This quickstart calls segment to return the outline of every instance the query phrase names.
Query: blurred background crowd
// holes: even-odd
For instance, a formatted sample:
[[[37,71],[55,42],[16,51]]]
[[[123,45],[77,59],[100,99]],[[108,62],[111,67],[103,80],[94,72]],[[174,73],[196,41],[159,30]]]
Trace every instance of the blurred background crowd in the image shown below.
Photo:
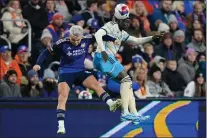
[[[31,68],[34,66],[38,56],[46,47],[48,43],[54,42],[68,35],[68,31],[73,24],[83,26],[85,34],[93,34],[102,26],[107,22],[112,20],[114,9],[117,3],[126,3],[130,9],[130,27],[128,31],[129,34],[138,37],[144,37],[153,35],[159,32],[166,32],[161,41],[146,43],[142,45],[136,45],[129,43],[122,43],[118,53],[116,57],[123,65],[133,80],[133,89],[136,98],[143,99],[150,97],[206,97],[206,0],[187,0],[183,1],[171,0],[88,0],[21,0],[0,0],[0,10],[1,8],[0,18],[0,97],[57,97],[57,90],[58,70],[60,55],[56,54],[48,58],[44,63],[40,72],[34,72]],[[97,46],[95,42],[94,44],[90,45],[88,53],[85,60],[85,68],[92,71],[102,87],[114,97],[119,96],[120,84],[114,80],[95,70],[93,66],[93,55]],[[69,98],[82,99],[92,99],[97,98],[96,94],[91,90],[74,84]],[[22,19],[28,20],[30,25],[23,21]],[[28,41],[31,36],[31,43]]]

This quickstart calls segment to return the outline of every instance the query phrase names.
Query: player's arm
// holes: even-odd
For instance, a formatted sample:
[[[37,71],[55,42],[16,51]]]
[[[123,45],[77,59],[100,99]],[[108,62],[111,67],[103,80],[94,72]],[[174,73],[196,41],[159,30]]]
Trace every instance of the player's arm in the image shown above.
[[[104,61],[106,62],[108,60],[108,56],[105,50],[106,50],[103,42],[103,36],[107,34],[107,30],[106,30],[103,28],[99,29],[95,34],[95,38],[97,43],[97,48],[98,46],[101,51],[101,54]]]
[[[45,50],[42,51],[38,58],[36,62],[36,64],[33,68],[33,70],[37,71],[41,69],[41,66],[43,62],[44,62],[47,57],[54,54],[54,50],[55,52],[62,44],[63,43],[67,41],[66,39],[61,39],[59,40],[55,43],[51,45],[48,45]]]
[[[47,47],[46,49],[42,51],[40,55],[39,55],[37,60],[36,63],[36,64],[33,68],[34,71],[37,71],[41,69],[41,66],[45,59],[52,54],[53,49],[51,47]]]
[[[127,39],[126,37],[126,42],[132,42],[138,45],[141,44],[147,43],[148,42],[153,41],[157,39],[159,39],[165,34],[163,33],[159,33],[161,34],[157,34],[153,36],[139,38],[132,36],[128,35]]]
[[[102,28],[98,30],[95,34],[96,35],[94,35],[99,48],[102,50],[100,51],[105,51],[105,47],[103,41],[103,35],[104,37],[107,33],[108,32],[104,29]]]

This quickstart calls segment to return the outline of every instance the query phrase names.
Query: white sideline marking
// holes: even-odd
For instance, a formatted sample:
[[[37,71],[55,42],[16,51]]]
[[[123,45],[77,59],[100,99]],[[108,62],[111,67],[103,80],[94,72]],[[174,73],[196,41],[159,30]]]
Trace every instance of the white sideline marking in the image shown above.
[[[126,121],[124,122],[123,122],[119,124],[115,127],[108,131],[108,132],[101,136],[101,138],[107,138],[113,135],[126,126],[132,122],[133,121]],[[154,101],[150,103],[144,107],[140,110],[137,112],[141,115],[142,115],[147,112],[147,111],[151,109],[156,105],[160,103],[160,101]]]

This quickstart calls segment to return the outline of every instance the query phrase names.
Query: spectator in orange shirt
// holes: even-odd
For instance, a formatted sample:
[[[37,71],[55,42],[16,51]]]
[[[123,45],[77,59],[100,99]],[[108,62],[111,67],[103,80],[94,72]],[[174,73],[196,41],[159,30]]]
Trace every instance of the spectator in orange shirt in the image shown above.
[[[20,84],[22,75],[22,73],[17,62],[16,61],[12,59],[11,54],[11,50],[6,44],[5,46],[1,46],[0,49],[0,79],[2,80],[4,75],[8,72],[7,71],[12,69],[16,71],[17,73],[17,83]]]

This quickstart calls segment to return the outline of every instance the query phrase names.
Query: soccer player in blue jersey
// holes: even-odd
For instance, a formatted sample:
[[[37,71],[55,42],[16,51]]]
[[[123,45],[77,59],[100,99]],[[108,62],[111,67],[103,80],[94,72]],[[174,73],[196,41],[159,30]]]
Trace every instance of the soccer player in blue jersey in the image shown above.
[[[60,134],[64,134],[65,132],[64,121],[65,118],[66,104],[71,86],[75,83],[82,84],[86,87],[95,91],[100,98],[109,105],[110,111],[115,111],[121,104],[121,100],[119,99],[115,101],[112,100],[108,93],[105,92],[103,88],[99,86],[98,82],[95,78],[91,73],[91,72],[85,70],[84,63],[85,56],[88,51],[88,46],[94,42],[95,42],[95,38],[90,35],[84,36],[83,33],[83,28],[79,26],[75,25],[70,28],[70,33],[69,38],[61,39],[56,42],[53,46],[50,46],[41,53],[38,58],[36,65],[32,68],[36,71],[40,70],[40,67],[43,61],[52,53],[58,50],[61,54],[61,60],[59,69],[58,92],[59,94],[58,99],[57,114],[58,124],[59,124],[57,133]]]
[[[149,118],[149,116],[141,116],[138,112],[137,113],[135,100],[132,89],[132,83],[131,79],[127,73],[122,65],[116,60],[115,55],[119,49],[120,45],[122,41],[131,42],[135,43],[136,44],[140,44],[148,42],[153,40],[158,39],[163,35],[162,33],[154,36],[152,36],[141,38],[137,38],[129,35],[126,31],[127,31],[130,24],[129,21],[129,9],[127,5],[123,4],[119,4],[115,7],[114,20],[107,23],[102,27],[95,33],[95,37],[97,42],[97,48],[94,59],[94,67],[104,73],[107,74],[113,78],[117,79],[121,84],[120,92],[122,103],[122,109],[121,120],[124,121],[130,120],[134,122],[133,123],[137,124],[141,121],[143,121]],[[102,38],[105,36],[110,37],[115,39],[114,43],[110,41],[104,41]]]

